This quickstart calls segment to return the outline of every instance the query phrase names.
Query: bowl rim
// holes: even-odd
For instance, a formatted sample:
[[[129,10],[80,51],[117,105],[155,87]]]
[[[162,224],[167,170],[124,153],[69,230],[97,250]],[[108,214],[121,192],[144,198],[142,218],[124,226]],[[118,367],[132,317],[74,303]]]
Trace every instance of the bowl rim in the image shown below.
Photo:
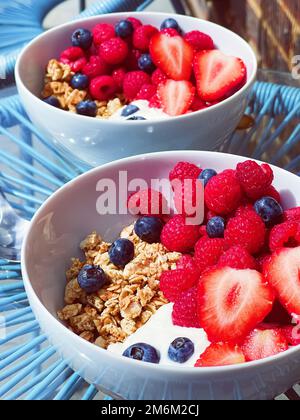
[[[179,121],[196,117],[201,114],[209,113],[211,110],[218,109],[240,96],[252,86],[256,79],[258,68],[258,61],[254,51],[250,44],[238,34],[224,27],[213,22],[195,17],[171,13],[151,12],[121,12],[109,14],[110,18],[120,18],[124,16],[140,17],[142,19],[152,15],[165,19],[171,17],[175,17],[186,20],[192,20],[205,23],[213,27],[222,28],[223,31],[235,36],[248,51],[252,57],[253,69],[252,74],[247,76],[247,81],[245,85],[231,96],[220,102],[208,108],[190,113],[174,117],[170,116],[168,118],[157,120],[134,121],[138,126],[149,125],[167,124],[171,121]],[[15,77],[18,90],[21,88],[25,90],[34,101],[40,106],[50,107],[54,113],[66,112],[72,118],[81,118],[82,122],[87,121],[93,124],[98,124],[98,123],[110,125],[120,125],[125,127],[129,127],[129,121],[109,120],[94,118],[76,114],[57,108],[45,103],[37,96],[32,93],[25,85],[21,77],[21,63],[25,54],[29,51],[31,47],[37,43],[42,39],[47,38],[48,35],[62,29],[67,29],[75,24],[73,23],[77,21],[71,21],[53,28],[34,38],[21,52],[17,59],[15,70]],[[105,20],[105,14],[78,20],[78,24],[100,20],[98,22]]]
[[[28,246],[31,232],[36,223],[50,202],[55,199],[57,195],[63,194],[64,190],[71,188],[79,181],[94,175],[107,169],[117,169],[125,163],[129,164],[141,160],[166,157],[170,154],[180,160],[187,154],[197,154],[199,157],[207,155],[212,156],[217,156],[224,159],[228,158],[242,161],[248,159],[243,156],[216,152],[196,151],[172,151],[149,153],[130,157],[117,160],[92,169],[78,176],[61,187],[50,196],[42,205],[33,217],[22,245],[21,258],[21,268],[25,289],[28,295],[29,301],[34,301],[44,316],[56,324],[56,328],[68,337],[76,341],[79,345],[96,352],[99,352],[99,356],[106,357],[112,361],[128,367],[132,366],[136,366],[136,361],[98,347],[96,345],[85,340],[69,330],[66,326],[47,310],[37,295],[31,283],[27,269],[28,263],[26,259],[26,250]],[[233,373],[237,371],[246,372],[250,369],[253,369],[279,362],[300,352],[300,345],[290,348],[284,352],[264,359],[235,365],[212,367],[204,367],[200,369],[193,367],[165,365],[146,363],[140,364],[145,369],[152,373],[179,374],[188,374],[200,378],[202,374],[214,374]],[[287,173],[300,180],[296,175],[274,165],[269,165],[278,172]],[[254,159],[253,160],[260,164],[265,163]],[[31,308],[35,313],[35,307]],[[51,336],[47,339],[51,342]]]

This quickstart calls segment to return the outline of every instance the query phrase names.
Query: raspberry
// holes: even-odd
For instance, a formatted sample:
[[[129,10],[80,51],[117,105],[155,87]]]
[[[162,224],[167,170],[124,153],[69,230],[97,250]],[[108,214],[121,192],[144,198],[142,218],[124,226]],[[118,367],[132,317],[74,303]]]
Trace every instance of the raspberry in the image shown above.
[[[190,328],[200,328],[200,324],[199,322],[197,313],[198,313],[197,286],[182,293],[179,297],[175,302],[173,307],[172,318],[173,324],[178,326]]]
[[[178,36],[180,36],[179,32],[176,29],[172,28],[166,28],[160,31],[163,34],[167,35],[171,37]]]
[[[184,38],[196,51],[205,50],[210,50],[215,48],[214,43],[211,37],[208,35],[202,32],[195,30],[194,31],[188,32],[184,37]]]
[[[240,185],[235,176],[235,171],[231,170],[227,170],[210,179],[206,186],[205,191],[205,202],[209,210],[213,211],[219,215],[226,215],[237,209],[241,201],[242,197],[242,193]]]
[[[126,19],[130,22],[132,22],[130,23],[134,26],[133,27],[135,31],[138,27],[142,26],[142,22],[140,20],[133,17],[130,17]]]
[[[103,42],[107,41],[115,37],[116,36],[115,31],[115,29],[113,25],[103,23],[95,26],[92,31],[93,35],[94,43],[96,46],[100,46]]]
[[[81,72],[87,63],[87,59],[84,57],[81,58],[70,64],[71,70],[75,73]]]
[[[254,208],[252,203],[246,202],[242,204],[242,205],[238,207],[235,213],[235,216],[243,216],[249,211],[254,211]]]
[[[125,66],[128,71],[134,71],[139,70],[139,65],[138,63],[140,58],[142,54],[141,52],[135,49],[131,50],[130,50],[125,63]]]
[[[182,214],[190,217],[196,215],[196,210],[201,208],[201,206],[204,207],[203,198],[203,185],[199,179],[193,179],[189,180],[179,181],[175,186],[175,182],[173,179],[174,199],[174,203],[178,214]],[[202,219],[199,223],[203,221]]]
[[[152,78],[152,83],[157,86],[161,85],[159,84],[166,82],[168,78],[166,74],[161,70],[160,69],[156,69],[152,74],[151,80]]]
[[[214,218],[218,215],[212,211],[206,209],[205,220],[207,222],[213,218]]]
[[[265,195],[274,199],[279,203],[281,203],[281,197],[280,193],[276,190],[274,186],[271,185],[267,191],[266,191]],[[261,198],[263,197],[258,197]]]
[[[252,255],[257,253],[261,250],[264,245],[266,236],[266,228],[264,223],[260,217],[253,211],[249,210],[241,216],[237,216],[229,220],[226,227],[224,236],[226,244],[229,247],[236,245],[239,245],[245,248]]]
[[[116,69],[112,72],[112,77],[114,80],[116,84],[118,92],[123,90],[123,84],[126,73],[126,72],[125,68],[121,67]]]
[[[273,181],[274,177],[273,172],[271,168],[268,164],[264,164],[260,165],[254,161],[249,160],[244,162],[237,165],[236,176],[247,196],[255,200],[267,195],[266,194],[270,187]]]
[[[288,210],[284,212],[284,220],[287,221],[299,221],[300,223],[300,207],[296,207]]]
[[[188,162],[179,162],[169,174],[169,179],[171,183],[173,180],[178,179],[182,181],[186,179],[197,179],[201,173],[202,171],[199,167],[194,164],[192,164]]]
[[[191,106],[191,110],[194,112],[208,108],[207,104],[200,98],[197,96],[196,96]]]
[[[123,63],[128,55],[129,51],[128,47],[125,41],[124,41],[120,38],[113,38],[104,42],[100,45],[99,52],[101,58],[106,62],[111,65],[117,65]]]
[[[270,233],[269,244],[270,249],[273,253],[278,249],[285,247],[294,247],[299,245],[300,235],[300,222],[292,221],[288,221],[273,227]]]
[[[201,273],[208,268],[215,266],[218,262],[225,249],[225,244],[224,239],[219,238],[213,239],[206,236],[201,238],[196,244],[195,249],[195,261]]]
[[[195,273],[196,276],[197,274],[199,278],[200,275],[200,272],[195,262],[194,258],[190,255],[183,255],[177,263],[177,269],[185,269]]]
[[[183,292],[187,290],[196,285],[199,279],[198,274],[197,277],[193,271],[192,274],[189,270],[185,270],[181,269],[181,270],[175,269],[177,270],[171,270],[163,272],[160,278],[160,289],[164,294],[164,295],[169,301],[174,302],[178,299]]]
[[[143,52],[147,52],[149,49],[150,42],[152,37],[157,33],[158,33],[158,29],[150,25],[145,25],[137,28],[134,33],[133,38],[133,44],[135,48]]]
[[[146,73],[142,71],[133,71],[135,72],[131,72],[127,73],[124,79],[123,88],[125,97],[130,101],[134,100],[139,92],[143,86],[147,84],[151,84],[151,80],[149,75]]]
[[[99,76],[106,75],[109,73],[109,67],[105,61],[98,56],[91,56],[88,63],[84,66],[83,71],[84,74],[86,75],[91,79],[95,78]]]
[[[161,108],[161,102],[157,94],[155,94],[151,99],[149,102],[149,107],[152,108]]]
[[[238,245],[232,247],[223,254],[218,262],[218,266],[223,267],[230,267],[236,269],[257,269],[257,264],[255,260],[249,253],[246,249]]]
[[[152,97],[156,94],[157,90],[156,86],[155,86],[151,84],[144,84],[136,97],[137,100],[146,100],[150,101]]]
[[[161,243],[170,251],[174,251],[183,253],[187,253],[192,250],[195,244],[200,237],[199,230],[198,226],[191,225],[187,225],[185,219],[182,215],[176,215],[164,226],[161,237]]]
[[[127,206],[131,214],[136,215],[152,216],[163,215],[168,213],[168,204],[166,199],[161,192],[151,189],[141,190],[137,192],[132,194],[128,199]]]
[[[72,71],[76,73],[81,71],[87,63],[87,60],[85,56],[85,52],[79,47],[70,47],[65,50],[61,53],[60,60],[61,62],[70,66]]]
[[[116,92],[117,88],[116,84],[114,80],[111,76],[100,76],[98,77],[93,79],[90,84],[90,88],[89,88],[92,98],[101,101],[106,101],[113,98]]]
[[[62,59],[66,60],[70,62],[74,62],[79,59],[85,57],[85,55],[84,50],[79,47],[70,47],[63,51],[60,56],[60,59]]]
[[[203,237],[208,237],[207,230],[207,229],[206,225],[202,225],[199,229],[200,236]]]

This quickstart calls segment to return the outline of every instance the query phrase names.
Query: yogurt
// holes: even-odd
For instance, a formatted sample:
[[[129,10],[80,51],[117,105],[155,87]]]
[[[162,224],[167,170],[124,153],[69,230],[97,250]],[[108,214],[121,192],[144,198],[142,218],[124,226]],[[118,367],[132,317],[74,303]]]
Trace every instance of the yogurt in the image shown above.
[[[131,102],[131,105],[136,105],[139,109],[139,111],[126,117],[122,116],[123,109],[127,107],[125,106],[119,109],[114,114],[110,116],[109,120],[128,120],[129,118],[136,117],[142,117],[146,119],[147,120],[160,120],[170,118],[169,114],[164,113],[162,109],[158,108],[152,108],[149,106],[149,102],[146,100],[139,100]]]
[[[137,330],[135,333],[128,337],[124,343],[118,343],[110,345],[107,350],[121,356],[125,350],[133,344],[142,343],[149,344],[159,351],[160,355],[160,364],[179,367],[193,367],[201,354],[203,353],[210,344],[203,329],[181,327],[173,325],[172,316],[173,304],[170,303],[160,308],[150,319],[147,323]],[[192,357],[186,362],[182,364],[170,360],[168,356],[168,349],[173,340],[180,337],[184,337],[188,338],[194,343],[195,351]]]

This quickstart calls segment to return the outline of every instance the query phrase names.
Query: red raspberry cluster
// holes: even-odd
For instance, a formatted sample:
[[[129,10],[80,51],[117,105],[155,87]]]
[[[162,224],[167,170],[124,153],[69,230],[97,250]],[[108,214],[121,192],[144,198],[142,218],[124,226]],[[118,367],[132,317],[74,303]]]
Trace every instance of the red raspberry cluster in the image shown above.
[[[234,169],[226,170],[218,174],[212,170],[202,169],[197,165],[187,162],[180,162],[171,170],[169,177],[171,184],[175,181],[183,184],[187,181],[206,180],[204,193],[205,201],[205,221],[200,227],[187,223],[186,214],[178,214],[169,219],[162,230],[161,243],[170,251],[179,252],[183,254],[175,269],[163,273],[160,280],[160,288],[168,300],[174,303],[172,316],[173,324],[183,327],[204,328],[212,344],[196,363],[197,367],[241,363],[270,356],[287,350],[288,346],[300,344],[300,340],[293,334],[295,327],[292,323],[292,315],[296,314],[300,315],[300,303],[295,296],[300,290],[298,275],[300,268],[300,208],[283,211],[281,205],[281,196],[272,184],[274,178],[272,168],[266,164],[260,165],[253,161],[247,161],[240,164]],[[224,223],[223,231],[215,233],[213,229],[216,219],[221,219]],[[184,189],[179,194],[181,200],[186,200]],[[178,190],[173,190],[175,203]],[[286,266],[292,267],[286,272]],[[286,281],[291,285],[286,288]],[[190,201],[191,190],[188,193]]]

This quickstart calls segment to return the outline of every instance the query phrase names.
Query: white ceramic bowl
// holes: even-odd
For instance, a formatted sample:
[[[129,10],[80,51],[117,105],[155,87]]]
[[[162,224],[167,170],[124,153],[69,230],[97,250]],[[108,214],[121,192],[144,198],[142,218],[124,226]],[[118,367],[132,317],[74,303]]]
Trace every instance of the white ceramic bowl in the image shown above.
[[[95,229],[109,242],[117,238],[122,228],[132,222],[132,216],[116,215],[99,216],[96,210],[96,201],[99,195],[96,189],[97,181],[106,178],[113,179],[118,184],[119,171],[128,170],[128,180],[141,177],[149,181],[153,178],[166,178],[171,168],[180,160],[190,161],[205,167],[212,167],[219,171],[229,168],[235,168],[237,163],[246,160],[241,157],[210,152],[187,151],[150,154],[129,158],[108,164],[88,172],[66,185],[58,191],[43,205],[34,218],[22,250],[22,268],[25,286],[33,311],[49,339],[74,369],[78,370],[87,381],[127,399],[261,399],[270,399],[285,391],[300,380],[300,346],[274,357],[243,365],[201,369],[163,366],[137,362],[108,352],[85,341],[70,331],[57,319],[56,311],[62,307],[65,284],[65,272],[69,265],[71,257],[80,256],[78,245],[83,238]],[[286,207],[300,205],[299,189],[300,181],[298,177],[274,166],[275,178],[275,185],[281,193]]]
[[[256,76],[257,68],[257,61],[254,53],[250,46],[244,40],[234,33],[222,27],[210,22],[185,16],[174,16],[185,31],[199,29],[211,35],[217,45],[224,53],[242,58],[246,64],[248,73],[248,79],[246,84],[241,90],[225,101],[206,110],[162,121],[144,121],[126,122],[106,121],[95,119],[66,112],[47,105],[39,99],[43,85],[45,66],[51,58],[58,57],[63,49],[70,45],[70,37],[73,31],[80,26],[90,29],[97,23],[102,22],[114,23],[130,15],[136,16],[146,23],[158,26],[170,15],[158,13],[124,13],[99,16],[66,24],[53,29],[36,38],[25,48],[18,60],[16,67],[16,80],[19,93],[23,104],[29,116],[37,127],[45,134],[78,158],[94,166],[132,155],[167,150],[216,150],[235,129],[246,107],[248,98]]]

